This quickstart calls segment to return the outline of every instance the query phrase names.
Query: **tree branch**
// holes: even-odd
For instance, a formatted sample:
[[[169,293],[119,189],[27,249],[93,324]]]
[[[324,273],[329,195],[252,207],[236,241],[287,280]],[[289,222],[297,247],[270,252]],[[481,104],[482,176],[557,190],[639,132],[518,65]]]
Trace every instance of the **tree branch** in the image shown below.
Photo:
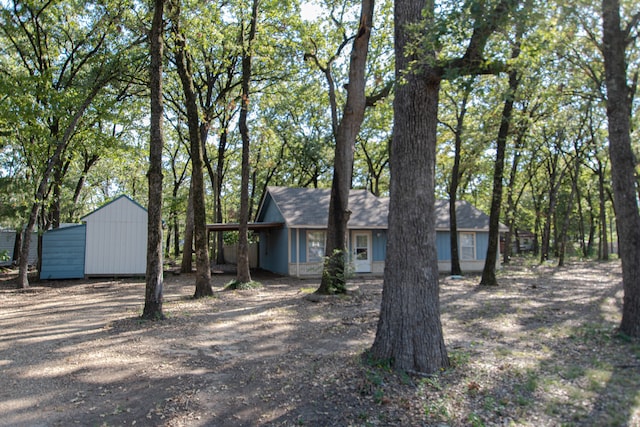
[[[395,83],[392,79],[386,83],[386,85],[377,92],[366,97],[366,107],[372,107],[376,105],[376,103],[385,98],[390,94],[395,84]]]

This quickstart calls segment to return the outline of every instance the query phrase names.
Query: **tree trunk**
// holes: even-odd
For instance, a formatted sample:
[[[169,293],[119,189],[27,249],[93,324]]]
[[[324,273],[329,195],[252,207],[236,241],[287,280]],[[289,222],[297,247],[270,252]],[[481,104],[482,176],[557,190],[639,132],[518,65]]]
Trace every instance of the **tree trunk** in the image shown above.
[[[83,154],[84,164],[83,169],[74,189],[74,193],[72,201],[72,207],[67,218],[68,223],[74,222],[75,218],[76,210],[79,200],[82,189],[83,189],[86,178],[91,167],[97,163],[100,158],[98,154],[94,154],[90,155],[85,150]]]
[[[193,182],[191,182],[187,205],[186,221],[184,235],[183,250],[181,264],[181,273],[188,273],[192,272],[193,256],[194,225],[193,192]]]
[[[78,108],[67,127],[61,140],[58,141],[54,153],[49,159],[41,177],[40,182],[36,191],[24,234],[20,257],[19,270],[17,281],[17,288],[29,288],[28,275],[28,257],[31,241],[31,236],[34,230],[41,206],[44,201],[46,191],[51,173],[62,161],[62,154],[68,145],[77,126],[86,111],[107,81],[96,81],[84,100],[83,104]]]
[[[196,262],[196,278],[194,298],[200,298],[213,295],[213,290],[211,286],[211,271],[209,257],[206,224],[206,208],[205,203],[203,153],[200,129],[198,103],[193,81],[191,61],[186,49],[186,42],[181,32],[179,23],[180,17],[180,5],[177,1],[174,12],[174,33],[176,37],[176,63],[182,86],[185,99],[190,146],[192,171],[191,177],[193,209]]]
[[[163,268],[162,245],[162,211],[163,187],[162,153],[164,144],[163,125],[162,70],[163,48],[163,18],[164,0],[154,0],[154,9],[152,25],[149,37],[151,62],[150,71],[151,112],[150,121],[150,148],[148,177],[149,187],[147,256],[145,302],[142,318],[153,320],[163,319],[164,315],[162,310],[163,300]]]
[[[449,365],[440,319],[439,291],[435,225],[435,181],[436,133],[440,79],[438,75],[406,72],[411,61],[417,58],[405,55],[405,49],[414,36],[407,26],[421,21],[426,4],[421,0],[398,0],[395,4],[395,44],[396,78],[405,82],[397,88],[394,100],[394,113],[395,119],[390,160],[391,179],[387,252],[385,263],[383,296],[375,340],[370,352],[376,359],[388,361],[397,369],[411,372],[436,373]],[[429,10],[434,9],[431,2]]]
[[[634,155],[631,147],[630,128],[632,93],[627,84],[625,51],[630,39],[627,31],[621,30],[620,15],[620,5],[618,0],[603,0],[602,5],[603,29],[603,48],[607,93],[607,111],[613,192],[618,230],[618,238],[622,269],[624,294],[622,316],[620,331],[628,336],[640,337],[640,215],[638,211],[638,194]]]
[[[504,166],[507,136],[508,137],[514,101],[519,82],[517,71],[511,71],[509,74],[509,86],[501,117],[501,122],[497,137],[496,148],[496,160],[494,164],[493,189],[489,225],[489,240],[480,285],[485,286],[497,286],[496,271],[496,265],[498,260],[500,225],[499,221],[502,202],[502,197]],[[512,54],[512,58],[518,58],[520,51],[520,33],[516,38],[516,45]]]
[[[513,251],[511,241],[513,236],[517,236],[515,220],[516,209],[517,203],[514,197],[514,189],[518,175],[519,163],[521,156],[521,150],[523,149],[527,127],[526,125],[522,125],[518,131],[514,151],[513,160],[511,166],[507,188],[507,205],[505,210],[505,214],[507,230],[505,237],[505,244],[503,258],[505,264],[509,263]],[[516,242],[516,252],[519,253],[519,242]]]
[[[581,162],[578,152],[576,150],[575,169],[575,174],[572,178],[572,185],[570,195],[567,204],[559,239],[558,262],[558,267],[563,267],[566,253],[566,244],[574,198],[577,192],[580,166]]]
[[[222,182],[224,178],[224,165],[228,133],[227,126],[224,126],[219,136],[218,154],[217,158],[216,167],[215,201],[215,222],[222,223],[223,219],[222,200]],[[224,232],[221,231],[217,233],[216,244],[216,263],[220,265],[225,264],[223,247],[224,245]]]
[[[259,0],[253,0],[251,18],[248,38],[245,38],[243,27],[242,34],[243,51],[242,60],[242,92],[241,107],[239,119],[239,126],[242,142],[241,194],[240,201],[239,235],[237,255],[237,272],[236,281],[239,283],[247,283],[251,282],[249,258],[248,226],[249,214],[249,189],[250,167],[250,140],[247,119],[249,107],[250,87],[252,68],[253,43],[256,34]]]
[[[564,175],[564,171],[560,172],[558,171],[559,165],[559,154],[555,153],[549,160],[548,166],[549,188],[548,197],[549,203],[543,227],[540,249],[540,264],[548,260],[551,247],[551,227],[555,214],[556,209],[558,192]]]
[[[604,168],[600,159],[597,160],[598,166],[597,172],[598,178],[599,204],[600,236],[599,260],[608,260],[609,256],[607,226],[606,201],[605,182],[605,173]]]
[[[460,112],[457,118],[456,126],[454,130],[454,162],[451,173],[451,179],[448,193],[449,193],[450,236],[451,268],[451,275],[457,275],[463,274],[460,264],[458,241],[457,222],[456,206],[459,183],[461,178],[460,165],[461,158],[462,136],[464,125],[464,120],[466,115],[468,98],[472,89],[473,80],[464,83],[463,98],[461,104]]]
[[[323,294],[346,293],[346,279],[345,274],[347,257],[347,238],[348,228],[347,224],[351,213],[348,205],[352,179],[355,142],[363,120],[366,107],[366,101],[365,90],[366,78],[365,72],[374,10],[374,0],[362,0],[360,20],[358,31],[353,43],[349,67],[349,80],[347,86],[347,98],[344,106],[343,115],[335,133],[335,148],[334,167],[329,210],[325,250],[325,261],[323,269],[321,284],[316,293]]]

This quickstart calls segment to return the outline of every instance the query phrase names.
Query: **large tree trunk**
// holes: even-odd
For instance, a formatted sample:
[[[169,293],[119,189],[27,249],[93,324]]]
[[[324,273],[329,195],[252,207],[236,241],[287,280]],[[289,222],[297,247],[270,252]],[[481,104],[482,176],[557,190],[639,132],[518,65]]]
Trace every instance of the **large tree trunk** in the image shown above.
[[[178,1],[175,8],[174,23],[174,33],[176,37],[176,63],[185,98],[190,145],[192,172],[191,177],[195,244],[196,258],[196,278],[194,298],[200,298],[213,295],[213,290],[211,286],[211,272],[209,258],[206,224],[206,212],[203,170],[204,172],[202,146],[199,118],[198,103],[193,81],[190,57],[186,51],[186,42],[180,31],[180,6]]]
[[[412,33],[406,27],[412,23],[420,22],[426,3],[420,0],[398,0],[395,4],[395,44],[396,78],[405,82],[397,88],[394,101],[395,120],[390,160],[391,180],[387,253],[385,263],[383,299],[375,340],[371,349],[373,357],[391,362],[395,369],[414,372],[435,373],[449,365],[440,319],[439,291],[435,225],[435,180],[436,132],[440,79],[438,75],[424,75],[406,71],[414,58],[406,55],[405,48],[412,40]]]
[[[607,96],[607,109],[613,191],[618,231],[618,237],[622,266],[624,294],[622,320],[620,327],[621,332],[633,337],[640,337],[640,215],[638,211],[638,198],[637,179],[635,171],[635,158],[631,146],[630,130],[631,104],[631,91],[627,84],[625,51],[630,39],[627,31],[621,30],[620,15],[620,5],[618,0],[603,0],[602,5],[603,27],[603,50],[605,65]]]
[[[142,318],[155,320],[165,318],[162,310],[163,302],[163,271],[162,236],[162,208],[163,192],[162,183],[163,179],[162,160],[162,154],[164,142],[163,129],[162,69],[163,49],[163,42],[162,37],[164,0],[154,0],[154,9],[152,25],[149,37],[151,61],[150,74],[151,107],[150,128],[150,149],[148,178],[149,186],[147,256],[145,302]]]
[[[244,37],[244,28],[242,39],[243,47],[242,70],[242,92],[241,107],[239,119],[239,129],[241,134],[242,144],[241,196],[240,201],[239,235],[237,255],[237,272],[236,281],[239,283],[251,283],[249,256],[248,228],[249,214],[249,188],[250,166],[250,144],[249,131],[247,121],[249,106],[250,86],[252,71],[253,42],[256,34],[259,0],[253,0],[252,7],[252,12],[248,38]]]
[[[335,150],[334,167],[330,201],[325,250],[325,261],[323,269],[321,284],[316,292],[322,294],[345,293],[346,289],[345,265],[348,259],[347,252],[347,237],[348,229],[347,225],[351,213],[348,206],[349,198],[349,192],[351,188],[355,142],[363,120],[366,107],[365,84],[367,79],[365,75],[369,42],[372,27],[374,0],[362,0],[360,22],[357,35],[354,41],[350,59],[347,95],[342,117],[335,133]]]

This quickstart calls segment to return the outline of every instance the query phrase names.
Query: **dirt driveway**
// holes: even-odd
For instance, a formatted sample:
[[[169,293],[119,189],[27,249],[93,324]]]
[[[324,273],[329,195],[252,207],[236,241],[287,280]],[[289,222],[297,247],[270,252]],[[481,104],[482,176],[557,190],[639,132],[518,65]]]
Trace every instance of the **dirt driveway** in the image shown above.
[[[361,357],[374,338],[382,287],[380,279],[353,278],[351,295],[311,301],[308,297],[318,282],[268,276],[256,278],[266,286],[261,290],[222,292],[222,287],[232,276],[218,275],[213,279],[217,297],[193,301],[194,279],[191,275],[165,276],[165,322],[146,322],[138,319],[143,307],[144,282],[124,279],[37,283],[26,291],[14,290],[8,274],[0,284],[0,426],[109,426],[114,425],[175,426],[486,425],[640,425],[640,343],[615,334],[621,296],[619,264],[613,263],[576,263],[563,270],[525,263],[501,272],[499,289],[477,290],[478,277],[456,280],[441,278],[445,337],[454,367],[438,376],[425,378],[396,374],[384,367],[363,361]]]

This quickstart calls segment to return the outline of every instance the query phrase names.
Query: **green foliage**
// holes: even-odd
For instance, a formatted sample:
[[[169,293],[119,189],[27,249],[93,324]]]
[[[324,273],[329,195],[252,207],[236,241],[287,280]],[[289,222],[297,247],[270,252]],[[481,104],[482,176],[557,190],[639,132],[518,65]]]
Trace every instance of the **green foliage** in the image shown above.
[[[347,291],[346,285],[348,278],[352,276],[353,271],[353,267],[348,261],[345,251],[339,249],[335,249],[332,255],[324,258],[324,265],[322,275],[322,280],[320,288],[318,292],[330,295],[339,294],[345,294]]]
[[[235,280],[233,280],[225,285],[224,290],[255,290],[263,288],[263,286],[260,282],[254,281],[246,282],[242,282]]]
[[[0,261],[9,261],[10,259],[9,255],[9,251],[7,250],[4,250],[0,251]]]

